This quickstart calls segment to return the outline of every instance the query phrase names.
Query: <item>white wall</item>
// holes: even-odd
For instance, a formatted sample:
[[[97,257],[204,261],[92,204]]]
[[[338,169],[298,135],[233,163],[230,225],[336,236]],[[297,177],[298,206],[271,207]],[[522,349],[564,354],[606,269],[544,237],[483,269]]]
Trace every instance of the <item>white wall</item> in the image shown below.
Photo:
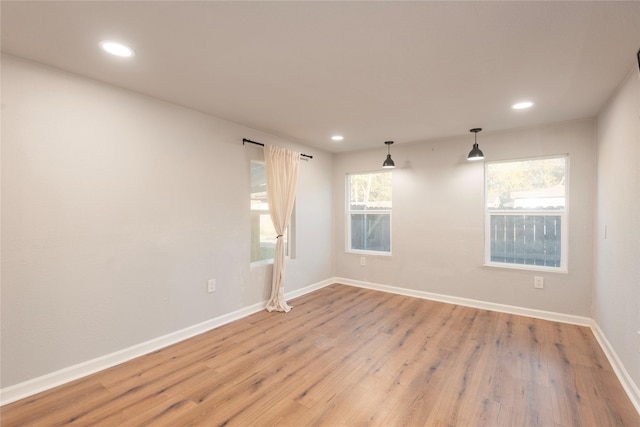
[[[483,266],[484,231],[484,167],[482,163],[467,162],[466,157],[473,143],[473,135],[469,133],[463,137],[392,146],[392,156],[397,166],[393,172],[392,256],[367,256],[367,266],[359,266],[360,254],[344,253],[345,209],[345,175],[350,172],[379,170],[387,152],[382,143],[380,150],[336,155],[334,165],[335,245],[336,276],[345,278],[470,299],[579,316],[590,316],[593,248],[592,242],[595,162],[595,129],[593,119],[537,128],[493,133],[486,130],[478,135],[478,142],[488,161],[569,153],[570,159],[569,258],[569,274],[526,271]],[[545,277],[545,290],[537,290],[533,288],[534,275]]]
[[[598,118],[597,127],[598,140],[597,147],[598,166],[597,175],[597,230],[596,243],[593,316],[636,385],[640,386],[640,354],[638,350],[640,325],[640,131],[640,76],[635,66],[631,73]]]
[[[267,299],[271,266],[250,269],[249,160],[262,158],[261,147],[241,145],[242,137],[294,148],[314,155],[313,160],[301,163],[297,207],[297,258],[287,263],[286,291],[302,288],[332,276],[332,156],[328,153],[294,145],[265,134],[180,107],[5,55],[2,59],[2,204],[1,375],[3,388],[164,335]],[[217,278],[217,293],[206,293],[207,278]]]
[[[633,73],[597,120],[580,121],[507,132],[482,131],[477,138],[489,161],[570,153],[570,211],[569,274],[543,273],[483,267],[483,165],[465,161],[473,139],[470,133],[463,137],[392,146],[392,155],[398,167],[394,171],[393,257],[367,257],[367,266],[359,266],[360,255],[344,253],[344,193],[346,173],[379,170],[387,150],[381,139],[380,149],[335,155],[301,146],[200,113],[9,56],[2,55],[2,193],[1,384],[2,388],[110,353],[266,300],[271,267],[249,268],[249,162],[262,157],[260,148],[240,145],[243,137],[294,148],[314,155],[314,159],[301,164],[298,192],[296,258],[287,263],[287,291],[295,290],[334,276],[477,300],[595,318],[633,378],[640,385],[640,368],[636,332],[640,327],[640,171],[640,81]],[[533,275],[545,276],[545,290],[533,289]],[[206,294],[206,279],[218,279],[217,293]],[[596,134],[597,141],[597,222],[596,215]]]

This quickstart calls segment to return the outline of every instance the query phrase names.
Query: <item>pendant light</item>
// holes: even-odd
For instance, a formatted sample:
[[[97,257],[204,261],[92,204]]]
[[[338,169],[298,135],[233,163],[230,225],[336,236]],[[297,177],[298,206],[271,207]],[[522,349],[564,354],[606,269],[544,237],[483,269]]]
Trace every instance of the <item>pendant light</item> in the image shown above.
[[[390,146],[395,142],[391,141],[385,141],[386,146],[387,144],[388,149],[388,153],[386,158],[382,166],[384,168],[394,168],[395,164],[391,157],[390,152]]]
[[[481,129],[483,128],[472,128],[474,129],[470,129],[470,132],[474,133],[474,142],[472,150],[469,152],[467,160],[472,161],[483,160],[484,156],[483,152],[479,149],[477,142],[477,133],[483,130]]]

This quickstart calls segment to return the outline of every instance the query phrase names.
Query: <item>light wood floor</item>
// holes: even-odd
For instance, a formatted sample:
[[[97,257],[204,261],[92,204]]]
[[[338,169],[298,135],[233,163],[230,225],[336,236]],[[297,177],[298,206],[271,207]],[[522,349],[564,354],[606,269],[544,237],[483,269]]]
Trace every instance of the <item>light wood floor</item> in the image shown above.
[[[2,427],[75,425],[94,426],[400,426],[598,426],[640,426],[640,417],[625,394],[597,342],[588,328],[433,302],[336,284],[289,302],[295,307],[289,314],[262,312],[132,361],[1,408]]]

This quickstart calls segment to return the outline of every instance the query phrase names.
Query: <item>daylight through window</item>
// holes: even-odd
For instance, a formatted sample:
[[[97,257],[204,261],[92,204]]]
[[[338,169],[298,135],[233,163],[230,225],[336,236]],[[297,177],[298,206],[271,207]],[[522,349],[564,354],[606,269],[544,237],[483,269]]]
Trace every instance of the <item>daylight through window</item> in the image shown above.
[[[567,232],[568,156],[532,159],[516,161],[490,162],[486,163],[486,213],[485,252],[487,265],[515,267],[542,270],[555,270],[566,271],[567,259]]]
[[[265,164],[261,162],[255,162],[251,161],[251,196],[250,200],[251,212],[251,263],[273,260],[275,251],[276,239],[277,234],[270,217],[267,195]],[[288,244],[289,226],[284,236],[285,252],[288,256]]]
[[[346,250],[354,252],[373,253],[389,255],[391,251],[392,174],[391,172],[368,173],[352,174],[347,175],[347,235]]]

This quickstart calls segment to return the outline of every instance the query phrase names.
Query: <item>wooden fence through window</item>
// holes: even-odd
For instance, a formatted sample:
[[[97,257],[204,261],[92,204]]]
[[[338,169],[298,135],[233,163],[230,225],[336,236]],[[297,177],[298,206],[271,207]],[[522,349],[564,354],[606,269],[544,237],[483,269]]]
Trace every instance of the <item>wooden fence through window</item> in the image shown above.
[[[561,257],[561,215],[501,214],[490,214],[490,237],[491,261],[505,263],[556,267],[560,267]]]

